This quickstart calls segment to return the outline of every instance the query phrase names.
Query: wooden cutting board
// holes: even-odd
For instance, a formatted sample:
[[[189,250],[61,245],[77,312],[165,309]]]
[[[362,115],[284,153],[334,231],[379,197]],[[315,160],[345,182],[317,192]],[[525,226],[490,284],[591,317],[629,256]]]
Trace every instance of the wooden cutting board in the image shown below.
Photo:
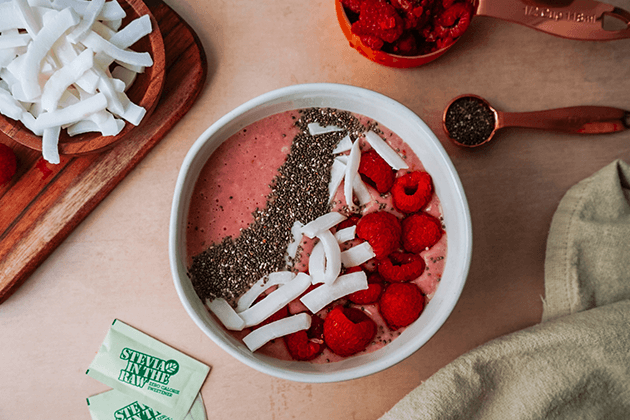
[[[0,186],[0,303],[6,300],[33,272],[95,207],[111,192],[190,109],[204,85],[207,72],[206,57],[200,40],[186,22],[161,0],[145,0],[147,5],[157,21],[163,37],[166,55],[166,76],[161,98],[153,113],[124,139],[106,152],[78,157],[62,156],[59,165],[50,165],[41,158],[41,153],[26,148],[0,133],[0,142],[7,144],[15,151],[18,158],[18,172],[11,182]]]

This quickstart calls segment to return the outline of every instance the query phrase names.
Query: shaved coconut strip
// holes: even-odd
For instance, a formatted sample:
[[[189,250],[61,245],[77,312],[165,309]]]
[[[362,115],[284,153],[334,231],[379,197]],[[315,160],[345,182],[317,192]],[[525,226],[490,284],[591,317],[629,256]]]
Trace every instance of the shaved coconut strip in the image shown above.
[[[10,49],[0,50],[0,67],[5,67],[14,60],[17,54],[17,48],[14,48]]]
[[[13,0],[14,7],[18,14],[21,18],[23,25],[18,26],[17,28],[25,28],[29,34],[33,39],[40,32],[42,28],[40,24],[36,19],[32,9],[27,0]]]
[[[372,198],[370,193],[360,176],[355,176],[353,183],[353,192],[356,193],[357,198],[360,205],[364,205],[370,202]]]
[[[79,55],[72,44],[64,39],[60,39],[53,47],[55,54],[60,60],[62,65],[66,65],[73,61]],[[88,93],[95,94],[99,78],[97,74],[89,68],[81,77],[76,80],[76,84]]]
[[[132,71],[122,66],[116,66],[112,72],[112,77],[119,80],[123,82],[125,86],[123,90],[119,92],[125,92],[135,81],[138,74],[134,71]]]
[[[340,276],[331,284],[325,284],[316,288],[301,298],[300,301],[314,314],[318,312],[327,305],[335,300],[360,290],[364,290],[368,288],[367,277],[364,271],[359,271]]]
[[[342,213],[334,212],[329,212],[319,217],[305,225],[302,229],[302,233],[310,238],[313,238],[320,234],[320,233],[328,230],[347,218]]]
[[[124,92],[118,92],[117,94],[120,101],[123,107],[124,112],[119,116],[135,126],[139,125],[141,121],[146,113],[146,109],[131,102],[127,96]]]
[[[286,305],[301,295],[311,284],[311,277],[304,273],[299,273],[295,278],[280,287],[269,294],[262,300],[244,311],[238,314],[245,322],[245,327],[254,326],[265,320]]]
[[[305,313],[301,313],[299,314],[290,316],[268,324],[253,331],[242,339],[244,343],[253,353],[255,351],[271,340],[278,338],[303,330],[309,329],[311,325],[311,316]]]
[[[43,60],[53,45],[64,33],[67,30],[78,23],[79,19],[70,9],[64,9],[53,18],[48,25],[44,26],[29,46],[25,57],[22,72],[22,88],[27,98],[34,99],[41,94],[41,88],[38,82],[38,74]]]
[[[115,31],[118,31],[120,28],[122,24],[122,19],[118,19],[114,20],[111,20],[103,21],[104,24],[110,28]]]
[[[23,112],[21,116],[20,120],[24,125],[27,128],[31,131],[36,135],[38,136],[42,136],[43,134],[43,129],[40,128],[36,126],[36,121],[34,116],[29,112]]]
[[[82,120],[68,127],[67,132],[69,136],[73,136],[89,132],[99,132],[104,136],[114,136],[120,133],[124,127],[125,123],[122,120],[114,118],[111,114],[107,114],[108,117],[105,123],[98,124],[91,120]]]
[[[97,18],[99,20],[105,21],[116,20],[124,18],[126,14],[120,5],[117,1],[109,1],[104,4]],[[54,8],[61,10],[70,7],[78,14],[82,16],[87,16],[90,1],[60,0],[54,0],[52,4]]]
[[[372,248],[368,242],[364,242],[360,244],[341,252],[341,262],[344,267],[352,267],[357,266],[366,262],[375,257],[375,254]]]
[[[237,314],[229,303],[224,298],[217,298],[213,300],[207,299],[206,302],[207,307],[211,310],[228,330],[241,331],[244,327],[245,324],[242,318]]]
[[[324,246],[322,242],[318,242],[313,248],[310,254],[308,262],[308,271],[312,278],[312,284],[324,283],[325,279],[325,274],[326,266],[325,251]]]
[[[0,32],[7,31],[5,30],[24,28],[25,26],[22,19],[21,14],[19,14],[13,2],[9,1],[10,2],[0,3]]]
[[[58,143],[61,127],[57,125],[57,127],[48,128],[44,130],[42,140],[42,155],[45,160],[52,164],[58,164],[60,161],[58,150]]]
[[[103,23],[98,21],[95,21],[92,27],[92,30],[102,37],[107,40],[110,40],[111,38],[116,32],[107,26]]]
[[[331,202],[335,195],[345,175],[345,165],[336,159],[333,162],[331,170],[331,179],[329,185],[329,203]]]
[[[409,167],[405,162],[392,147],[383,140],[379,135],[372,131],[368,131],[365,135],[366,140],[372,147],[392,168],[396,170],[402,169],[406,169]]]
[[[19,120],[22,114],[25,110],[23,106],[16,100],[13,97],[6,89],[0,88],[0,113],[10,118],[15,120]]]
[[[355,239],[356,225],[354,225],[340,230],[335,233],[335,238],[338,242],[339,243],[343,243]]]
[[[130,47],[143,37],[151,33],[152,29],[151,21],[148,15],[144,15],[131,22],[118,32],[113,32],[107,41],[111,42],[114,46],[124,50]],[[100,52],[102,53],[97,54],[96,60],[103,68],[107,68],[115,60],[107,54]],[[106,32],[103,28],[98,32],[98,34],[106,39],[108,39],[99,32]],[[104,24],[103,27],[109,29]]]
[[[93,31],[91,31],[83,38],[82,42],[85,46],[93,49],[97,52],[102,52],[108,55],[117,61],[139,66],[149,67],[153,65],[153,61],[150,54],[146,52],[139,53],[134,51],[126,50],[117,47]]]
[[[281,272],[274,272],[260,279],[246,292],[239,298],[236,310],[238,312],[242,312],[250,307],[252,304],[260,295],[271,287],[284,284],[292,280],[295,276],[295,274],[289,271],[283,271]]]
[[[295,221],[291,229],[291,232],[293,236],[292,242],[288,245],[287,250],[287,265],[289,262],[289,258],[293,258],[297,255],[297,251],[303,236],[302,229],[304,225],[300,221]]]
[[[97,85],[98,90],[106,96],[108,105],[107,104],[107,109],[113,113],[119,116],[123,115],[125,111],[125,106],[122,102],[119,96],[119,92],[115,88],[112,82],[110,77],[103,71],[96,67],[92,70],[99,76],[99,79]]]
[[[29,34],[8,35],[0,35],[0,49],[14,48],[16,47],[25,46],[30,42],[31,38]]]
[[[74,83],[88,70],[93,67],[93,50],[87,49],[72,61],[54,73],[46,83],[44,87],[41,99],[42,106],[45,111],[52,112],[57,108],[58,102],[62,95],[70,85]]]
[[[344,129],[333,125],[329,126],[322,127],[319,123],[316,122],[308,124],[308,128],[310,135],[314,136],[332,132],[344,131]]]
[[[361,153],[359,146],[359,142],[355,141],[352,146],[346,167],[345,173],[344,184],[344,192],[346,203],[349,207],[354,207],[353,194],[353,190],[354,180],[357,175],[360,161]]]
[[[352,146],[352,142],[350,137],[347,135],[341,139],[336,147],[333,151],[332,154],[337,154],[345,152],[350,150]]]
[[[86,118],[91,114],[105,109],[107,105],[107,99],[103,93],[98,93],[98,94],[90,98],[83,100],[76,104],[65,108],[39,115],[35,121],[36,127],[43,130],[43,129],[77,122]]]
[[[68,38],[71,42],[76,43],[80,41],[90,30],[104,6],[106,0],[90,0],[84,14],[82,14],[83,19],[81,21],[68,36]]]
[[[331,231],[327,230],[317,236],[320,240],[320,242],[323,246],[325,253],[326,263],[323,281],[327,284],[331,284],[339,276],[341,269],[341,251],[338,243]]]
[[[337,161],[343,164],[344,166],[348,164],[348,155],[340,155],[335,158],[335,161]]]

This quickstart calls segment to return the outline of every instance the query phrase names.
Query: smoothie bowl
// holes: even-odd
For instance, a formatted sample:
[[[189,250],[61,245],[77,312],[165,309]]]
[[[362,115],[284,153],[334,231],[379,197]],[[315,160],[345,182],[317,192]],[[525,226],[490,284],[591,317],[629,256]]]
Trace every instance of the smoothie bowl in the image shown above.
[[[169,256],[176,290],[191,319],[219,346],[246,365],[273,376],[303,382],[333,382],[357,378],[386,369],[411,355],[430,339],[444,323],[457,302],[465,282],[471,260],[472,230],[468,206],[458,175],[437,138],[420,118],[398,102],[370,90],[338,84],[305,84],[275,90],[241,105],[208,128],[191,147],[179,172],[171,214]]]

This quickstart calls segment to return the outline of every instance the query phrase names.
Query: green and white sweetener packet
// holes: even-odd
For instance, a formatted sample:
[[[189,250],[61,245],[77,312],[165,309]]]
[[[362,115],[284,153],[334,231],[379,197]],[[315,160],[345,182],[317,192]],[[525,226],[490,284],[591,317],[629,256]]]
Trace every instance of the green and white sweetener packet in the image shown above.
[[[110,328],[97,354],[86,373],[93,378],[109,386],[137,402],[154,410],[172,420],[183,420],[189,411],[202,386],[210,370],[208,366],[151,337],[116,319]]]
[[[148,406],[139,402],[133,397],[115,390],[110,390],[87,398],[87,402],[90,413],[93,420],[171,420],[173,419]],[[207,420],[206,412],[200,392],[195,399],[193,404],[189,411],[184,418],[184,420]]]

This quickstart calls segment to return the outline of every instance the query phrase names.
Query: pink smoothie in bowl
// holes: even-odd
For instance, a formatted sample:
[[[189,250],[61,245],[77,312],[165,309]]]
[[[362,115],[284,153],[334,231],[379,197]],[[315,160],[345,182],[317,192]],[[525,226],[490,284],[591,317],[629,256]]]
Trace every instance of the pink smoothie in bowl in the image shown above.
[[[181,170],[173,206],[170,245],[171,266],[179,296],[192,318],[217,344],[247,364],[271,375],[299,381],[326,382],[350,379],[379,371],[407,357],[431,337],[447,319],[461,292],[470,262],[471,234],[470,217],[459,179],[436,138],[415,114],[390,99],[370,91],[342,85],[318,84],[294,86],[269,93],[241,106],[208,129],[191,149]],[[366,176],[362,158],[370,151],[393,174],[394,184],[410,173],[428,173],[432,189],[419,210],[404,209],[393,202],[389,188],[385,192]],[[417,213],[432,219],[440,234],[428,246],[412,250],[406,246],[416,234],[405,221]],[[369,217],[386,213],[400,227],[384,229],[396,233],[383,254],[379,224],[367,226]],[[390,259],[395,269],[412,267],[395,259],[396,253],[414,261],[412,277],[401,279],[398,271],[381,271],[383,260]],[[391,287],[402,282],[413,292],[409,309],[399,304],[399,288]],[[365,301],[355,295],[376,281],[381,292]],[[402,324],[400,308],[416,314]],[[351,334],[342,326],[351,318]],[[396,299],[384,302],[386,290]],[[343,186],[349,178],[355,188]],[[284,281],[270,280],[279,273]],[[261,287],[267,281],[272,287]]]

